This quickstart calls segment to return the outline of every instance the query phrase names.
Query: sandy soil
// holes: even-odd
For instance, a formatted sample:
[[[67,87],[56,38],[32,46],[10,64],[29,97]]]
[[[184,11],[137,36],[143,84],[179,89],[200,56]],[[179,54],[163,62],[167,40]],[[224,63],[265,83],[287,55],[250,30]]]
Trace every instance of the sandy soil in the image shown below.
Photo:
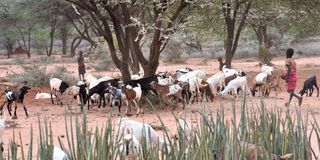
[[[65,108],[56,105],[52,105],[50,100],[35,100],[34,97],[38,91],[46,92],[50,91],[49,86],[44,86],[40,88],[33,88],[26,96],[25,102],[27,106],[30,117],[27,119],[21,106],[18,106],[18,119],[14,121],[19,125],[14,128],[6,128],[4,137],[3,137],[5,149],[7,148],[10,140],[13,138],[13,132],[17,140],[19,133],[21,133],[25,153],[29,147],[30,131],[31,127],[33,127],[34,149],[35,152],[37,147],[38,127],[38,115],[42,122],[45,118],[51,123],[55,145],[59,145],[57,136],[65,140],[65,123],[64,118]],[[156,112],[161,117],[169,131],[172,133],[175,127],[175,122],[172,113],[177,114],[183,111],[181,107],[180,107],[173,111],[169,106],[164,109],[155,109],[147,108],[145,114],[142,116],[136,117],[134,116],[130,118],[143,122],[154,124],[161,124],[157,117]],[[218,71],[218,63],[215,59],[193,58],[182,64],[167,64],[161,63],[159,67],[158,71],[174,71],[178,68],[183,68],[187,66],[194,69],[203,68],[207,70],[207,77]],[[302,87],[304,80],[313,75],[320,75],[320,57],[313,57],[311,58],[297,58],[299,73],[299,77],[297,91],[299,91]],[[206,106],[206,113],[210,114],[209,110],[215,114],[219,109],[221,104],[223,104],[225,108],[225,116],[230,118],[232,114],[232,110],[230,98],[223,99],[219,97],[215,97],[214,102],[197,102],[187,107],[185,111],[189,116],[194,113],[192,111],[200,109],[200,106]],[[101,109],[94,107],[88,112],[88,125],[90,129],[95,129],[96,126],[103,127],[112,110],[108,107]],[[247,72],[249,84],[250,87],[252,79],[259,71],[258,62],[251,59],[246,59],[244,60],[234,60],[233,63],[234,68]],[[319,100],[314,93],[313,97],[305,97],[301,108],[302,114],[313,113],[316,119],[320,121]],[[274,92],[272,92],[270,98],[266,99],[267,108],[273,108],[275,101],[282,110],[286,110],[284,104],[288,96],[283,85],[283,90],[278,94],[278,98],[275,98]],[[22,70],[18,67],[20,66],[10,65],[1,65],[1,59],[0,62],[0,77],[5,76],[8,70],[18,72]],[[88,73],[104,75],[119,75],[118,71],[98,73],[89,68]],[[72,70],[75,75],[77,72],[76,63],[68,63],[64,64],[70,72]],[[280,58],[273,61],[276,67],[283,68],[284,60]],[[255,104],[248,106],[258,106],[260,99],[256,97],[250,103]],[[294,99],[290,109],[292,114],[295,114],[295,109],[294,105],[298,102]],[[312,139],[314,147],[317,151],[315,135]],[[62,64],[50,64],[48,69],[54,69],[54,66],[60,65]],[[5,107],[4,114],[5,112],[7,119],[11,120]],[[78,106],[75,104],[73,107],[73,113]],[[236,109],[236,113],[240,113],[240,107]],[[4,102],[1,98],[0,103]],[[239,100],[235,102],[239,104]]]

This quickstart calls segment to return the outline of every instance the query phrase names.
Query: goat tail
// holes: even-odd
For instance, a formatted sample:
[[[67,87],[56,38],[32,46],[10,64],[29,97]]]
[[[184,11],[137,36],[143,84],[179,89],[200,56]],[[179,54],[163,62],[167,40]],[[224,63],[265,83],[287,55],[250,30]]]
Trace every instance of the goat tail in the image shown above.
[[[137,85],[140,89],[141,87],[141,86],[138,82]]]

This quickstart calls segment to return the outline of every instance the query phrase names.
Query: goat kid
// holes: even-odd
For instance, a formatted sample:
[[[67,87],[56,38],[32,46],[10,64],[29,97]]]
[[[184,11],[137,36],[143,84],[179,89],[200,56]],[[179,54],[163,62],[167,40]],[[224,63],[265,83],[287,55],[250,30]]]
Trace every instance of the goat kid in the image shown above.
[[[114,87],[110,85],[107,89],[109,93],[110,95],[111,93],[111,101],[110,105],[112,108],[112,110],[114,106],[117,106],[119,111],[119,115],[118,113],[119,117],[121,113],[122,102],[125,101],[128,103],[126,100],[126,96],[125,95],[122,91],[121,89]]]
[[[227,93],[233,90],[235,95],[236,95],[237,99],[239,98],[238,96],[237,89],[240,88],[244,93],[245,91],[251,96],[250,90],[248,89],[247,88],[247,77],[245,76],[241,76],[243,77],[238,76],[237,78],[229,82],[229,83],[225,88],[224,90],[219,93],[219,95],[224,97],[225,95],[226,97]]]
[[[24,97],[28,92],[31,88],[27,87],[28,86],[24,86],[17,90],[18,91],[5,90],[5,94],[6,98],[5,102],[1,105],[0,110],[0,114],[1,116],[3,111],[3,107],[7,102],[7,106],[10,117],[12,115],[11,112],[11,107],[13,102],[15,102],[15,109],[13,119],[17,119],[17,113],[16,115],[17,105],[18,103],[23,105],[24,110],[27,117],[29,117],[26,106],[25,105],[23,101],[24,101]]]
[[[143,109],[140,105],[139,102],[141,98],[142,94],[142,90],[140,85],[138,82],[138,86],[133,88],[129,85],[126,85],[123,89],[123,93],[125,94],[126,98],[126,105],[127,103],[126,110],[126,115],[131,115],[131,109],[130,102],[133,102],[135,106],[137,109],[137,117],[141,111],[143,115],[144,114]]]

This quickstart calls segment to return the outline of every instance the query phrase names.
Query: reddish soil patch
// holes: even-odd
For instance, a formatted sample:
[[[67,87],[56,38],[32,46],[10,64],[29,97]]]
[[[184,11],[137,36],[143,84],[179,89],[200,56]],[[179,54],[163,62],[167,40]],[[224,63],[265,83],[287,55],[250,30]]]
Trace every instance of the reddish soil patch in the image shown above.
[[[8,145],[13,136],[13,129],[16,136],[16,140],[18,137],[18,133],[21,133],[25,153],[28,148],[30,136],[30,128],[33,127],[34,148],[33,150],[35,156],[37,149],[38,127],[38,115],[41,121],[43,121],[45,117],[51,123],[55,145],[59,145],[58,140],[59,135],[65,141],[65,123],[64,118],[65,108],[51,104],[51,100],[35,100],[34,97],[38,91],[47,92],[49,93],[49,86],[44,86],[39,88],[34,88],[27,94],[25,102],[27,106],[30,117],[27,119],[21,106],[18,106],[18,119],[14,121],[19,125],[14,128],[6,128],[4,139],[5,148],[8,148]],[[169,106],[164,109],[155,109],[147,108],[144,115],[139,117],[133,116],[129,118],[148,123],[161,124],[156,115],[158,113],[171,133],[173,132],[176,125],[172,113],[177,114],[182,111],[182,106],[173,111]],[[183,68],[187,66],[194,69],[201,68],[206,69],[208,77],[209,76],[218,71],[218,63],[215,59],[205,60],[202,58],[193,58],[182,64],[160,64],[159,71],[174,71],[178,68]],[[197,102],[185,108],[189,116],[193,114],[192,111],[199,110],[201,106],[205,106],[206,113],[210,114],[209,109],[214,114],[219,111],[221,103],[223,104],[225,109],[225,116],[230,118],[232,114],[231,98],[224,98],[216,97],[213,102]],[[298,86],[296,91],[300,90],[305,79],[309,78],[310,76],[315,75],[319,77],[320,73],[320,68],[319,64],[320,58],[316,57],[317,58],[301,58],[297,59],[299,74]],[[96,107],[92,108],[88,113],[88,125],[90,129],[94,130],[96,126],[103,127],[111,112],[110,107],[106,106],[106,108],[100,109]],[[252,79],[259,70],[258,61],[248,62],[245,60],[236,60],[233,62],[234,68],[247,72],[249,84],[251,86]],[[313,97],[304,97],[303,104],[301,108],[302,114],[313,113],[316,119],[320,121],[319,110],[319,100],[314,93]],[[266,99],[266,107],[270,109],[274,107],[275,101],[281,109],[285,110],[284,104],[287,97],[284,86],[283,89],[278,95],[278,99],[274,96],[274,92],[272,92],[270,98]],[[22,70],[18,66],[10,65],[11,66],[0,65],[0,76],[4,76],[6,71],[10,69],[18,72]],[[256,106],[260,103],[260,98],[256,97],[249,101],[249,107]],[[76,63],[65,64],[68,70],[77,73]],[[279,68],[283,68],[284,59],[276,59],[273,63]],[[100,72],[99,75],[116,75],[120,73],[116,71],[114,72]],[[295,114],[295,109],[294,105],[298,102],[294,99],[290,109],[292,114]],[[313,135],[312,139],[315,150],[317,150],[316,143],[316,139]],[[73,107],[72,112],[74,113],[79,107],[75,104]],[[53,64],[48,67],[52,70],[54,66],[61,64]],[[3,113],[7,114],[7,118],[11,120],[7,113],[6,108]],[[89,69],[87,73],[97,73]],[[236,109],[236,113],[240,113],[240,107]],[[236,102],[239,107],[239,101],[238,99]],[[122,113],[126,107],[123,107]]]

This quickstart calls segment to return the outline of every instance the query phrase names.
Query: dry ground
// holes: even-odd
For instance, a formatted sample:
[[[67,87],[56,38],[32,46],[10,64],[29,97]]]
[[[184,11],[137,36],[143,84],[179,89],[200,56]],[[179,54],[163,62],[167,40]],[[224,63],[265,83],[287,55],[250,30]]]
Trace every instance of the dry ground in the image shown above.
[[[18,107],[18,119],[14,121],[19,125],[14,128],[6,128],[4,138],[5,149],[7,148],[10,140],[12,139],[14,130],[17,139],[19,131],[22,137],[24,149],[26,153],[29,143],[31,126],[33,127],[34,149],[32,150],[36,151],[38,132],[38,115],[42,121],[45,117],[52,125],[54,141],[55,145],[59,145],[57,136],[59,136],[63,139],[65,139],[65,124],[64,118],[65,108],[56,105],[52,105],[50,100],[35,100],[34,97],[38,91],[49,92],[49,86],[44,86],[40,88],[34,88],[27,94],[25,102],[29,111],[30,117],[27,119],[24,113],[22,107]],[[180,107],[173,111],[169,106],[164,109],[155,109],[147,108],[145,114],[142,116],[136,117],[134,116],[130,118],[143,122],[156,124],[160,124],[160,123],[155,113],[158,113],[171,133],[174,131],[175,125],[174,117],[171,112],[177,114],[183,111],[181,107]],[[193,58],[182,64],[167,64],[161,63],[159,67],[158,71],[173,71],[178,68],[183,68],[187,66],[194,69],[202,68],[206,69],[208,77],[209,76],[218,71],[218,64],[215,59]],[[299,91],[302,87],[304,80],[313,75],[320,76],[320,57],[313,57],[311,58],[297,58],[299,77],[297,91]],[[223,99],[219,97],[215,97],[214,102],[197,102],[187,107],[186,111],[190,116],[193,110],[197,110],[201,108],[200,106],[206,106],[207,114],[210,114],[209,110],[215,114],[220,108],[220,104],[224,105],[226,117],[231,118],[232,110],[230,98]],[[97,126],[101,127],[105,124],[106,120],[110,115],[110,108],[108,107],[101,109],[95,107],[89,110],[88,117],[88,124],[89,128],[93,129]],[[247,72],[249,82],[249,86],[251,86],[251,82],[254,75],[259,72],[258,61],[251,59],[245,59],[243,60],[233,60],[233,67],[235,68]],[[320,120],[319,100],[314,93],[313,97],[304,97],[304,98],[301,110],[304,115],[311,112],[315,115],[316,119]],[[279,93],[276,99],[273,92],[271,93],[271,97],[265,100],[266,102],[267,108],[272,108],[276,102],[280,109],[285,110],[284,104],[286,100],[287,96],[284,85],[282,85],[283,91]],[[0,61],[0,77],[5,76],[7,71],[13,71],[18,72],[22,70],[18,67],[20,66],[10,65],[1,65],[1,58]],[[89,68],[88,72],[93,74],[108,75],[118,75],[119,71],[105,72],[98,73]],[[77,72],[76,63],[68,63],[63,65],[65,65],[69,71]],[[284,63],[284,59],[280,58],[273,61],[276,67],[283,68]],[[256,97],[249,101],[250,106],[258,106],[260,99]],[[290,109],[291,114],[295,114],[295,106],[298,102],[294,99]],[[312,139],[314,148],[317,150],[315,136]],[[50,64],[48,69],[52,69],[56,66],[62,64]],[[236,108],[236,113],[240,113],[240,108]],[[7,109],[3,112],[7,114],[7,118],[11,120],[7,113]],[[78,105],[74,105],[73,113]],[[240,100],[235,102],[239,104]],[[0,101],[2,103],[2,98]]]

